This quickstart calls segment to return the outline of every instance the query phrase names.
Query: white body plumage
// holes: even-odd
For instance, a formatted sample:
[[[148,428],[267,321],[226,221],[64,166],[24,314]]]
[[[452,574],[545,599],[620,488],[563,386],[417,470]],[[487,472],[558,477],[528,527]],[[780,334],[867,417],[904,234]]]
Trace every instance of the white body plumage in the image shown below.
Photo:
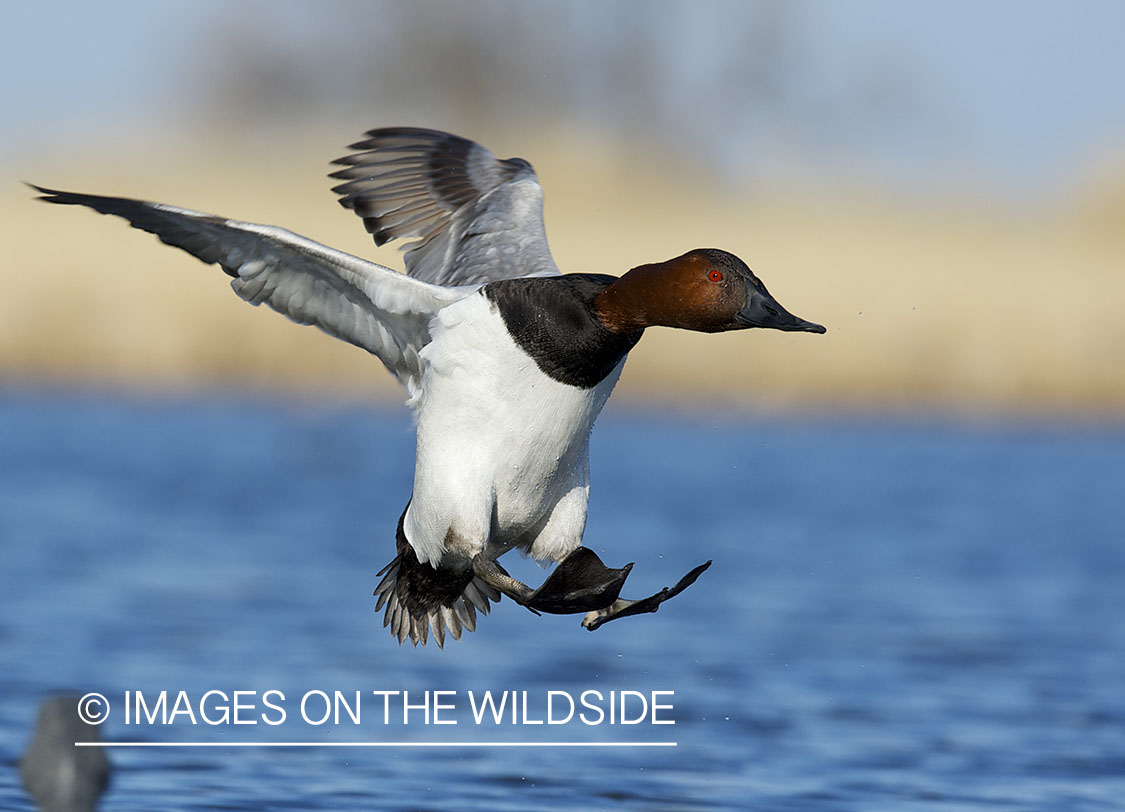
[[[471,557],[482,552],[491,559],[515,547],[539,560],[560,560],[580,544],[586,521],[589,480],[589,439],[592,426],[620,376],[623,360],[605,380],[589,390],[568,385],[548,377],[510,335],[495,305],[479,292],[442,309],[430,324],[431,342],[422,349],[422,397],[416,398],[417,450],[413,498],[405,518],[405,534],[420,561],[438,564],[446,556]]]

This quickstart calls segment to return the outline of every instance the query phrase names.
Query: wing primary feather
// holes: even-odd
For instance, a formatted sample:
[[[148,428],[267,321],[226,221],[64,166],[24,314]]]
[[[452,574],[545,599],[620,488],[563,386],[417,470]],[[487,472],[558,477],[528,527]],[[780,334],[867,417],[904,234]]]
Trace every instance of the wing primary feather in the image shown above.
[[[233,290],[251,304],[265,304],[298,323],[309,324],[376,355],[409,392],[418,392],[423,370],[422,348],[430,341],[429,323],[440,309],[472,293],[472,289],[435,286],[328,247],[280,228],[233,220],[211,214],[143,200],[75,193],[29,184],[49,203],[85,206],[99,212],[122,217],[138,229],[152,233],[163,242],[182,249],[208,264],[218,264],[230,277]],[[419,207],[415,213],[398,217],[417,217],[426,210]],[[387,240],[401,231],[391,227]]]
[[[542,190],[531,164],[521,158],[499,159],[476,142],[435,130],[396,127],[371,130],[349,147],[353,152],[335,160],[330,177],[344,182],[332,187],[342,205],[359,215],[378,246],[399,238],[413,240],[402,244],[408,275],[439,285],[465,285],[517,277],[559,274],[548,247],[542,219]],[[474,234],[474,240],[464,240],[466,234]]]

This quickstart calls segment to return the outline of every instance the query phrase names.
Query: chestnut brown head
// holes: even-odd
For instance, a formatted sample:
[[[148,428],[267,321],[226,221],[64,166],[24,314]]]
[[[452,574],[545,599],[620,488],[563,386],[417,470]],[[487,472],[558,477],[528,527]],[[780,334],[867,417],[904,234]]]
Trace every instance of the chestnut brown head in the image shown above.
[[[617,332],[628,332],[651,326],[666,326],[705,332],[718,332],[758,327],[789,331],[826,332],[823,326],[796,317],[779,304],[745,263],[735,255],[719,249],[695,249],[679,257],[660,263],[640,266],[628,272],[599,295],[595,302],[598,313],[607,327]]]

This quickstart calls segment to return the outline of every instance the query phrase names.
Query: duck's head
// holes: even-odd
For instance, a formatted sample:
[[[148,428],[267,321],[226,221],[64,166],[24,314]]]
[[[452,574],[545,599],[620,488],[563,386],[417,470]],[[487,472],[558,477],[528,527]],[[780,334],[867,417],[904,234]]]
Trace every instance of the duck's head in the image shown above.
[[[595,308],[603,323],[613,332],[631,332],[651,326],[666,326],[705,332],[719,332],[757,327],[786,331],[827,332],[823,326],[796,317],[781,306],[744,262],[735,255],[719,249],[696,249],[669,261],[641,266],[633,269],[608,286],[595,300]]]

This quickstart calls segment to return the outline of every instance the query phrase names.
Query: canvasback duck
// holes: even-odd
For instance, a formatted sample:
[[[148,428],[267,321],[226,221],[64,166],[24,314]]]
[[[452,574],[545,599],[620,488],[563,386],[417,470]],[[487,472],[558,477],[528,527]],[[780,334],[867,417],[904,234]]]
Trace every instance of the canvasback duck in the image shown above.
[[[112,768],[102,748],[95,746],[77,746],[80,744],[95,744],[101,741],[98,727],[83,716],[78,695],[61,694],[46,698],[40,705],[32,739],[20,764],[20,773],[25,787],[42,812],[94,812],[110,781]]]
[[[397,524],[396,554],[373,593],[394,638],[424,645],[431,634],[441,647],[447,632],[457,640],[502,594],[537,613],[585,613],[582,625],[591,630],[615,619],[655,610],[693,583],[711,561],[690,571],[676,585],[637,601],[618,597],[633,564],[612,569],[581,544],[587,517],[590,432],[620,375],[626,357],[648,327],[661,326],[708,332],[762,328],[823,333],[824,327],[796,317],[781,306],[740,258],[719,249],[696,249],[666,261],[638,266],[619,277],[597,273],[560,274],[550,254],[543,226],[543,191],[529,162],[518,158],[501,160],[475,142],[436,130],[386,127],[370,131],[335,163],[339,202],[362,218],[377,245],[405,237],[405,275],[284,230],[141,200],[70,193],[35,187],[51,203],[83,205],[116,216],[226,271],[236,294],[253,305],[265,304],[298,323],[312,324],[377,356],[406,389],[416,420],[417,444],[413,492]],[[555,568],[537,590],[509,576],[497,560],[513,548]]]

